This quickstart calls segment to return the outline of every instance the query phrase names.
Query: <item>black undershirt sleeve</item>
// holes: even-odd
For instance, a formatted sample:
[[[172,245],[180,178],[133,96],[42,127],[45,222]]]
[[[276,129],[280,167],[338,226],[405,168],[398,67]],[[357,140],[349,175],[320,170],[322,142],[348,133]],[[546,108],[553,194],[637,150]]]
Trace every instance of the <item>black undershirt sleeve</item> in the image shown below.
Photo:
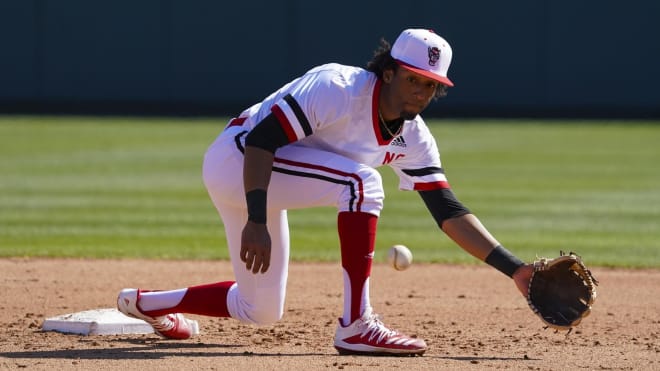
[[[437,223],[441,228],[444,221],[448,219],[471,213],[470,210],[463,205],[460,201],[458,201],[451,189],[436,189],[438,190],[422,191],[418,192]]]
[[[257,147],[273,153],[279,148],[289,143],[288,137],[286,135],[275,115],[271,113],[264,118],[261,122],[257,124],[247,136],[244,145]]]

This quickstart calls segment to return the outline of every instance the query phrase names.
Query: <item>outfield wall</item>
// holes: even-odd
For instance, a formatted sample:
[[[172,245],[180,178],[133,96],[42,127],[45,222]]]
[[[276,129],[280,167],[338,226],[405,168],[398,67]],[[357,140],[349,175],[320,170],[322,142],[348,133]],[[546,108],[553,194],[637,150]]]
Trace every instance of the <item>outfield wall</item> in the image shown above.
[[[1,0],[0,11],[0,112],[174,113],[234,114],[314,65],[330,61],[364,66],[381,36],[391,41],[407,26],[430,26],[451,42],[455,54],[450,76],[456,85],[448,98],[430,108],[428,114],[463,116],[539,116],[660,117],[660,21],[660,0],[643,0],[624,2],[612,0],[464,1],[394,1],[366,2],[339,0],[331,1],[301,1],[138,0],[89,1],[85,0]]]

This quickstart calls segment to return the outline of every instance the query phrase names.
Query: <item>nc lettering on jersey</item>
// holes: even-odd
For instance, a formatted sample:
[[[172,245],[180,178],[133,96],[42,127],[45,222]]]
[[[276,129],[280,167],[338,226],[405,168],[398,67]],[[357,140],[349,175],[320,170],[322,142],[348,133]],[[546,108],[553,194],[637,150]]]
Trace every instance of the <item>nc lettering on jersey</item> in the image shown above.
[[[385,154],[382,164],[388,164],[395,160],[405,157],[405,154],[387,151]],[[404,148],[406,147],[406,143],[403,137],[401,136],[397,136],[399,137],[396,137],[391,141],[390,146],[396,147],[400,147]]]
[[[395,153],[387,151],[385,154],[382,164],[388,164],[395,160],[405,157],[405,154],[397,153]]]

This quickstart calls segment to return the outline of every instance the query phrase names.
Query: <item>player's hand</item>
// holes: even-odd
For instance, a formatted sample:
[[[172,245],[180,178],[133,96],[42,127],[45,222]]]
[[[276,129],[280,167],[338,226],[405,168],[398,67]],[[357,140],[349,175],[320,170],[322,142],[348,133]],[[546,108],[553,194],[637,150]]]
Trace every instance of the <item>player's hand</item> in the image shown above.
[[[526,299],[528,295],[529,283],[534,269],[532,264],[528,264],[522,266],[515,271],[512,277],[518,289]]]
[[[255,274],[260,272],[265,273],[268,269],[270,264],[271,250],[271,239],[266,224],[260,224],[248,221],[243,229],[242,234],[240,257],[242,261],[246,263],[246,269],[251,271]]]

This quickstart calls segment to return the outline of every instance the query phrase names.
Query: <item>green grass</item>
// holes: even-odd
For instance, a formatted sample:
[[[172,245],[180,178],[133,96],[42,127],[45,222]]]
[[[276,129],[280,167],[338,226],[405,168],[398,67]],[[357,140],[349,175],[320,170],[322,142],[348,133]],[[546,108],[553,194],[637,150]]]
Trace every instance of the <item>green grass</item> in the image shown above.
[[[202,184],[201,165],[204,151],[225,124],[225,119],[173,119],[0,116],[0,256],[117,258],[134,257],[184,259],[227,259],[223,228]],[[556,255],[560,249],[579,252],[590,265],[660,268],[660,122],[625,122],[493,121],[443,120],[430,123],[441,149],[443,164],[456,194],[505,246],[527,261],[542,255]],[[387,245],[403,242],[413,250],[416,262],[472,263],[476,262],[441,233],[416,193],[396,191],[398,183],[390,169],[382,168],[387,197],[379,227],[377,259],[383,261]],[[339,254],[335,225],[336,214],[332,207],[290,211],[292,260],[338,260]]]

